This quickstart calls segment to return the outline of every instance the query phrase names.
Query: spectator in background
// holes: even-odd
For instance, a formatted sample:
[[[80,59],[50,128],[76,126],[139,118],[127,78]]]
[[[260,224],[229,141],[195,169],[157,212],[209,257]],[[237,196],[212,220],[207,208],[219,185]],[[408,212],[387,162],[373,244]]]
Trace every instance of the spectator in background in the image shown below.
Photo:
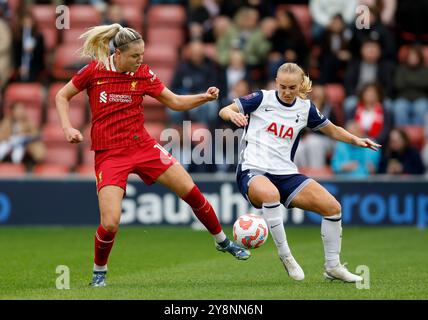
[[[249,71],[245,64],[244,56],[241,50],[237,49],[231,49],[230,52],[229,64],[224,70],[222,75],[222,79],[219,85],[222,87],[220,93],[221,104],[229,103],[238,96],[234,96],[233,90],[235,86],[239,81],[244,80],[251,83],[251,79]]]
[[[379,173],[383,173],[396,175],[405,174],[423,174],[425,170],[418,150],[411,146],[409,138],[405,131],[403,129],[395,128],[390,133],[388,141],[384,149],[380,163],[379,169]]]
[[[11,161],[14,163],[22,163],[26,155],[28,155],[30,161],[37,163],[43,161],[45,154],[44,144],[40,141],[39,128],[30,120],[26,112],[25,107],[22,103],[15,103],[11,108],[11,114],[9,117],[5,117],[0,123],[0,161],[2,161],[10,155]]]
[[[24,82],[33,82],[37,80],[44,68],[44,60],[45,56],[44,39],[42,34],[38,30],[33,17],[30,12],[25,12],[21,18],[15,32],[14,41],[14,64],[17,71],[17,78],[16,80]]]
[[[305,38],[294,14],[290,11],[280,10],[277,14],[278,27],[272,36],[270,40],[272,44],[272,47],[269,54],[269,79],[272,80],[276,78],[276,70],[284,63],[289,62],[293,62],[305,67],[307,64],[307,57],[309,52]]]
[[[365,135],[376,141],[380,144],[384,144],[387,139],[389,133],[393,127],[393,118],[390,112],[383,107],[382,100],[382,88],[377,84],[367,84],[361,91],[359,97],[359,102],[352,118],[358,123]]]
[[[380,154],[371,150],[359,148],[343,142],[337,142],[334,153],[332,157],[331,165],[332,169],[335,174],[350,177],[364,178],[377,172],[380,158]],[[356,122],[351,120],[347,122],[346,129],[352,134],[360,136],[364,136],[364,133]]]
[[[129,27],[129,25],[125,18],[124,18],[122,9],[120,5],[114,3],[109,5],[108,5],[103,18],[103,24],[109,25],[108,24],[118,23],[122,25],[124,27]]]
[[[8,22],[4,18],[4,8],[0,6],[0,32],[1,36],[0,47],[0,94],[9,79],[11,73],[11,62],[12,40],[12,34]]]
[[[217,41],[217,50],[220,64],[224,67],[229,63],[229,53],[232,48],[242,50],[244,55],[246,64],[252,68],[257,68],[263,63],[270,49],[270,42],[265,38],[258,25],[259,16],[257,11],[250,8],[244,7],[237,12],[234,18],[234,22],[228,29]]]
[[[177,67],[173,78],[171,87],[173,91],[180,95],[184,95],[200,93],[205,91],[206,86],[216,86],[218,81],[217,76],[217,71],[213,62],[205,56],[203,45],[202,41],[193,41],[188,46],[188,54],[189,58],[180,62]],[[202,105],[198,108],[187,110],[188,114],[168,109],[167,110],[173,123],[180,123],[184,120],[191,120],[204,123],[209,125],[213,125],[217,119],[218,109],[218,104],[217,100],[212,100]]]
[[[319,41],[324,31],[330,23],[334,16],[339,14],[343,17],[346,24],[349,25],[355,20],[356,14],[357,0],[309,0],[309,8],[312,19],[312,39],[315,41]]]
[[[380,46],[382,48],[381,53],[381,58],[387,60],[396,61],[396,51],[395,40],[391,32],[382,22],[380,16],[380,10],[376,7],[370,7],[369,10],[370,15],[369,20],[369,29],[359,27],[356,23],[352,28],[352,32],[353,36],[351,42],[351,48],[352,52],[359,53],[362,45],[365,41],[370,40],[377,42]]]
[[[395,19],[396,23],[396,31],[399,37],[400,45],[406,43],[418,41],[428,45],[428,0],[414,0],[410,1],[406,0],[398,0]]]
[[[367,84],[372,83],[379,83],[385,93],[387,98],[391,97],[393,88],[393,79],[394,65],[389,61],[381,59],[381,48],[378,42],[371,40],[366,40],[361,47],[361,58],[358,58],[349,64],[345,72],[345,77],[344,82],[346,95],[347,97],[344,102],[344,111],[347,116],[352,113],[355,108],[358,101],[356,94],[359,91]],[[390,110],[390,101],[386,98],[384,102],[387,109]]]
[[[229,17],[225,16],[218,16],[214,18],[213,23],[213,42],[215,42],[215,43],[222,37],[226,34],[232,24],[232,20]]]
[[[339,82],[343,81],[344,71],[348,62],[352,59],[352,54],[349,47],[352,34],[349,28],[347,28],[342,16],[339,14],[333,17],[322,37],[320,45],[321,49],[321,53],[319,59],[319,63],[321,71],[320,82],[325,83]]]
[[[219,10],[218,6],[215,1],[193,0],[189,0],[187,7],[187,21],[190,41],[197,40],[205,42],[215,42],[212,34],[213,24],[213,18],[218,15]]]
[[[405,61],[398,66],[394,78],[394,82],[397,93],[396,94],[397,99],[393,102],[393,111],[396,125],[400,126],[405,125],[424,125],[424,121],[425,115],[428,111],[428,68],[425,64],[422,49],[419,45],[414,45],[409,47],[409,48]]]
[[[334,148],[334,141],[318,131],[314,131],[306,130],[303,135],[300,141],[298,150],[297,150],[294,161],[298,167],[322,168],[327,166],[327,161]],[[318,84],[314,84],[310,94],[311,100],[321,113],[333,123],[337,125],[337,119],[330,104],[327,100],[325,86]]]

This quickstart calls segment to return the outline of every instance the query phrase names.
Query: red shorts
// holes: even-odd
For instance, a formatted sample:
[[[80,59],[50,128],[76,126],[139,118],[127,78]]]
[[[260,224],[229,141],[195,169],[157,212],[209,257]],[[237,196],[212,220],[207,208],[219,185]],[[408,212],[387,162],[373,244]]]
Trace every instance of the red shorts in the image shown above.
[[[148,185],[153,184],[160,175],[164,172],[172,165],[178,161],[153,139],[150,138],[146,140],[131,146],[121,148],[95,151],[95,168],[97,187],[98,193],[104,186],[111,185],[118,186],[125,190],[129,173],[135,173]]]

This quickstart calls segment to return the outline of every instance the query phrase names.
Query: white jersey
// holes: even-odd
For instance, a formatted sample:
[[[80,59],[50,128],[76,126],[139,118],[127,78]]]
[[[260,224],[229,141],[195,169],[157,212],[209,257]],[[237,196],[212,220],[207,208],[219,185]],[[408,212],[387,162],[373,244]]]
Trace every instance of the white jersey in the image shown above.
[[[238,106],[240,112],[249,116],[248,124],[245,128],[241,141],[239,161],[243,171],[249,169],[265,172],[276,175],[293,174],[299,173],[293,161],[297,148],[302,130],[306,127],[317,130],[329,124],[329,120],[323,116],[310,100],[304,100],[297,97],[293,104],[289,105],[281,101],[278,96],[277,91],[273,90],[261,90],[240,98],[233,100]]]

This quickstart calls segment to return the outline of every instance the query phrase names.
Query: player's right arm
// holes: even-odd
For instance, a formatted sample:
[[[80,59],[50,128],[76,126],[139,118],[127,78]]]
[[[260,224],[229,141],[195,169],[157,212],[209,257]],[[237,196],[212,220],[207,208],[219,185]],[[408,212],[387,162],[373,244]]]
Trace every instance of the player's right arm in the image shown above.
[[[73,97],[81,91],[77,88],[76,88],[71,79],[64,87],[60,89],[55,98],[56,106],[62,127],[65,136],[68,142],[73,143],[78,143],[83,141],[83,136],[80,131],[74,128],[71,123],[69,117],[69,102],[71,99]]]
[[[244,115],[244,114],[239,112],[239,108],[235,102],[233,102],[233,103],[223,108],[219,111],[219,115],[222,119],[226,121],[230,121],[239,127],[246,126],[248,123],[248,115]]]

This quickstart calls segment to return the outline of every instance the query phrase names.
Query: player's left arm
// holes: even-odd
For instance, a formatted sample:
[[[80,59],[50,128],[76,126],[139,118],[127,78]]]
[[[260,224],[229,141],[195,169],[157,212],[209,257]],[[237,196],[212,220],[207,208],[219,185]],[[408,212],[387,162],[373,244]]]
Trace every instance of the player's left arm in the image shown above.
[[[205,93],[190,95],[178,95],[172,92],[172,91],[165,87],[161,92],[159,96],[156,97],[157,100],[163,104],[176,111],[183,111],[192,109],[197,107],[209,101],[218,99],[219,89],[215,87],[209,87]]]
[[[361,138],[354,135],[350,133],[342,127],[334,125],[333,123],[329,122],[327,125],[319,129],[322,133],[326,135],[335,140],[340,141],[357,146],[365,148],[369,148],[375,151],[382,146],[374,142],[368,138]]]

